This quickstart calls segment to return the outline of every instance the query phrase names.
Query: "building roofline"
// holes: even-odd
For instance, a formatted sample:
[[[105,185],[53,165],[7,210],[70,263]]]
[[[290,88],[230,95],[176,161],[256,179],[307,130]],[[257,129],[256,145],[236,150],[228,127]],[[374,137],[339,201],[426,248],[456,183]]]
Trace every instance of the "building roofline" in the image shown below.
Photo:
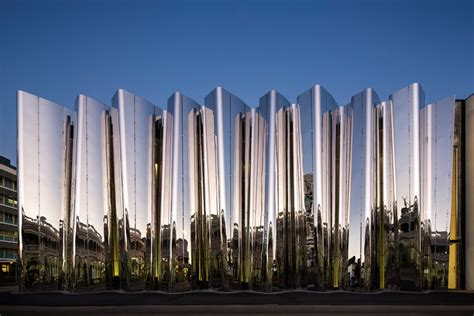
[[[17,169],[17,167],[12,165],[10,159],[7,158],[1,155],[0,156],[0,165],[3,166],[7,167],[14,170],[15,172]]]

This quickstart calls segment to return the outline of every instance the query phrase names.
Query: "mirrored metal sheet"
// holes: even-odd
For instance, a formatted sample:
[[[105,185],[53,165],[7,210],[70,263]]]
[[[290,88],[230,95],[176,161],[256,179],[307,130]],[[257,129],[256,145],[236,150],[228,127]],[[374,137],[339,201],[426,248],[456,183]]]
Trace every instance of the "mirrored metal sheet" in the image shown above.
[[[266,248],[267,272],[266,288],[275,290],[300,287],[300,282],[304,273],[304,254],[299,254],[298,260],[296,253],[296,241],[301,242],[301,238],[297,238],[296,232],[301,232],[301,227],[305,225],[300,222],[296,223],[297,217],[294,215],[302,212],[302,182],[296,182],[302,179],[302,162],[301,155],[295,163],[287,150],[300,150],[301,132],[299,111],[296,106],[291,107],[290,102],[276,91],[272,90],[260,99],[259,110],[266,122],[265,157],[265,192],[266,226],[265,233],[267,244]],[[291,177],[291,182],[287,182],[287,177]],[[299,201],[295,205],[295,199]],[[287,163],[289,157],[291,162]]]
[[[119,122],[119,111],[115,108],[111,108],[105,117],[106,131],[106,170],[108,194],[108,216],[104,230],[105,238],[110,248],[106,249],[107,258],[111,258],[112,264],[107,272],[110,282],[112,288],[117,288],[119,281],[120,274],[124,271],[123,265],[124,247],[124,223],[123,219],[124,209],[123,199],[124,193],[122,181],[122,177],[121,166],[122,168],[120,141]]]
[[[188,168],[188,164],[184,162],[185,157],[184,153],[185,149],[187,155],[187,140],[185,143],[183,127],[183,111],[186,116],[193,107],[188,107],[184,108],[181,94],[177,91],[168,99],[168,111],[173,119],[172,136],[172,153],[169,167],[172,168],[170,185],[171,187],[171,220],[169,228],[169,238],[171,245],[170,274],[170,291],[184,291],[192,289],[192,285],[193,269],[190,254],[190,244],[189,229],[185,232],[186,227],[184,213],[184,205],[189,205],[189,201],[188,194],[189,190],[184,184],[190,179],[185,177],[189,177]],[[182,269],[184,277],[176,282],[175,277],[175,271],[172,267],[177,256],[183,259]],[[181,240],[179,250],[176,246],[177,240]],[[182,144],[186,145],[186,149]],[[186,275],[183,271],[187,271]]]
[[[233,237],[233,228],[235,224],[239,232],[239,207],[235,206],[236,218],[233,222],[234,212],[233,204],[238,203],[239,196],[241,192],[236,186],[239,186],[242,180],[241,173],[237,170],[240,168],[241,158],[238,153],[243,141],[243,135],[240,134],[243,115],[249,108],[244,102],[223,88],[218,87],[205,97],[205,106],[214,110],[214,122],[216,137],[216,150],[218,169],[219,210],[222,223],[225,223],[223,233],[223,239],[225,244],[224,273],[222,281],[222,287],[234,289],[246,288],[248,285],[241,281],[239,275],[239,242],[237,235]]]
[[[421,252],[420,189],[420,139],[419,112],[424,103],[424,92],[419,84],[415,83],[394,93],[390,97],[391,104],[392,130],[394,150],[395,190],[395,200],[399,221],[400,276],[400,288],[406,290],[421,290],[422,269],[421,264]]]
[[[351,184],[350,193],[349,230],[347,267],[348,278],[347,283],[349,289],[358,290],[367,290],[371,289],[371,268],[372,264],[371,259],[371,244],[376,235],[372,236],[372,215],[375,210],[375,202],[376,188],[375,184],[376,156],[375,143],[376,131],[374,125],[376,122],[374,117],[376,105],[379,101],[377,94],[370,88],[357,94],[351,98],[353,132],[352,139]]]
[[[422,229],[421,233],[423,274],[422,289],[448,289],[450,221],[453,208],[452,174],[453,170],[453,155],[454,101],[452,97],[435,103],[426,105],[421,111],[420,125],[421,129],[422,145]]]
[[[191,111],[188,115],[188,127],[190,184],[190,209],[195,211],[191,216],[191,228],[193,259],[193,263],[196,268],[199,285],[202,281],[202,286],[223,287],[222,281],[225,277],[225,241],[222,234],[223,223],[218,207],[218,192],[217,184],[218,176],[217,172],[216,149],[213,111],[205,107],[200,107]]]
[[[177,279],[173,291],[179,291],[188,290],[192,288],[220,288],[224,286],[226,281],[226,259],[225,223],[222,219],[218,198],[220,194],[218,188],[218,166],[216,150],[216,140],[214,112],[177,92],[168,100],[168,110],[173,116],[174,123],[173,140],[173,167],[172,184],[173,188],[172,207],[173,224],[176,228],[176,250],[175,261],[184,258],[182,267],[177,263],[176,274],[182,270],[192,271],[185,278]]]
[[[118,90],[117,95],[113,100],[119,112],[121,157],[122,161],[121,172],[122,170],[124,212],[123,221],[123,245],[124,251],[122,279],[124,283],[122,287],[132,291],[145,289],[147,284],[150,280],[151,267],[150,246],[150,229],[153,207],[151,182],[153,175],[152,171],[154,164],[152,160],[151,145],[154,141],[154,116],[163,113],[160,109],[144,99],[124,90]]]
[[[77,158],[75,195],[74,240],[74,255],[73,259],[74,287],[76,291],[103,290],[111,286],[112,275],[108,273],[113,265],[113,258],[106,256],[106,249],[113,249],[113,245],[108,244],[104,237],[108,235],[104,230],[104,223],[110,223],[109,212],[109,195],[107,176],[106,172],[108,163],[107,158],[107,146],[108,114],[108,106],[84,95],[79,95],[76,101],[76,106],[79,124],[77,132]]]
[[[21,291],[40,290],[61,290],[67,288],[70,275],[69,259],[71,248],[71,229],[70,225],[71,211],[71,188],[73,181],[72,169],[74,162],[74,129],[76,121],[76,116],[75,112],[49,101],[22,91],[18,91],[18,152],[19,172],[18,176],[19,188],[19,209],[21,213],[19,224],[20,236],[19,240],[22,269]]]
[[[306,288],[306,260],[307,256],[306,241],[306,219],[304,207],[303,177],[302,160],[301,133],[300,113],[298,105],[292,105],[277,112],[276,123],[277,145],[277,162],[278,172],[277,183],[280,207],[277,220],[277,261],[280,269],[280,273],[283,277],[280,281],[280,287],[285,288]]]
[[[304,167],[306,215],[308,224],[313,222],[313,232],[308,226],[309,234],[308,243],[307,248],[309,252],[307,265],[308,269],[308,287],[316,289],[333,288],[330,253],[331,249],[331,197],[332,188],[331,181],[331,141],[332,125],[331,111],[337,107],[335,100],[323,87],[317,85],[297,97],[297,102],[300,106],[303,137],[303,157]]]
[[[229,266],[233,271],[232,279],[236,288],[245,289],[264,290],[267,282],[267,263],[265,243],[265,214],[264,210],[265,192],[264,182],[265,164],[265,130],[266,124],[263,118],[254,108],[245,113],[238,115],[235,119],[235,140],[234,187],[233,219],[233,228],[231,244],[232,265]]]
[[[399,228],[399,211],[397,207],[395,193],[395,181],[396,177],[394,168],[395,158],[393,134],[392,105],[391,101],[386,101],[377,105],[375,117],[375,124],[376,128],[375,143],[376,158],[375,162],[376,168],[376,172],[375,176],[376,182],[376,197],[375,212],[372,217],[374,222],[372,236],[372,269],[374,277],[371,283],[372,289],[387,289],[396,290],[400,288],[400,251],[398,242],[400,233]]]
[[[172,239],[171,189],[170,185],[171,181],[172,138],[173,124],[171,115],[165,111],[160,115],[156,115],[150,118],[152,131],[151,132],[153,136],[150,143],[151,159],[153,163],[150,167],[149,173],[152,177],[150,185],[151,187],[151,226],[147,234],[150,244],[151,269],[150,288],[155,289],[169,290],[172,283],[171,276],[173,245]],[[180,265],[185,264],[182,257],[178,259]],[[187,270],[182,273],[189,273]],[[187,275],[183,275],[179,277],[184,277]]]
[[[333,288],[347,288],[347,263],[348,247],[349,213],[350,185],[351,156],[352,138],[352,108],[349,106],[340,106],[331,112],[332,120],[331,125],[332,129],[331,150],[333,164],[331,173],[332,185],[333,189],[332,200],[330,255],[332,264],[332,284]]]

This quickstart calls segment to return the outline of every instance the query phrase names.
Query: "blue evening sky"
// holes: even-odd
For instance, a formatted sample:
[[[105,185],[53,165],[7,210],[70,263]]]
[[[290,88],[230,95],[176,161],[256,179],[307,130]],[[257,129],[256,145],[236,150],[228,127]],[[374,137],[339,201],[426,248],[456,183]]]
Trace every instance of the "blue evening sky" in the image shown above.
[[[260,96],[274,88],[291,100],[314,84],[319,83],[326,87],[340,104],[346,104],[352,95],[367,87],[373,87],[384,100],[391,92],[417,81],[425,88],[428,103],[452,95],[462,99],[474,92],[474,1],[426,1],[422,0],[372,1],[121,1],[18,1],[0,0],[0,155],[10,157],[16,165],[16,90],[21,89],[73,108],[76,95],[81,92],[108,104],[116,88],[125,88],[163,107],[173,90],[178,90],[200,102],[216,85],[222,85],[251,105],[256,105]]]

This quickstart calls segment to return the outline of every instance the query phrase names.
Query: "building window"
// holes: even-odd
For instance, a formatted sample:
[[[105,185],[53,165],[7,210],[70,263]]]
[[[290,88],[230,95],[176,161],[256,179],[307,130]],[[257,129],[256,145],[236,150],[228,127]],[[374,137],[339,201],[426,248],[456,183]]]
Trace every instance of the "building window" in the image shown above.
[[[4,176],[0,176],[0,186],[8,188],[12,190],[16,190],[17,184],[16,186],[16,181],[9,178],[5,178]]]
[[[16,208],[17,206],[17,200],[13,198],[4,195],[0,195],[0,204]]]
[[[4,186],[8,188],[13,189],[13,181],[11,179],[5,178],[4,181]]]
[[[16,251],[12,249],[0,249],[0,258],[15,259],[16,259],[17,255],[17,251]]]
[[[0,212],[0,223],[6,223],[8,224],[17,225],[17,218],[15,215],[7,213]]]
[[[0,231],[0,241],[6,241],[17,242],[18,240],[18,234],[17,232],[9,231]]]

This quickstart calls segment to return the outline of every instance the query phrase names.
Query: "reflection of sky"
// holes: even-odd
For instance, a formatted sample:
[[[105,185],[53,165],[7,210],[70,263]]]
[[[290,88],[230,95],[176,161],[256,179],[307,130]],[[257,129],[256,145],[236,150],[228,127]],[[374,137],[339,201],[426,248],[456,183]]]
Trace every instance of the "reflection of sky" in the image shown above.
[[[40,99],[39,110],[39,158],[40,181],[38,184],[40,188],[39,200],[40,206],[40,215],[46,217],[47,221],[55,227],[58,227],[62,212],[61,207],[62,197],[61,193],[64,193],[62,189],[62,178],[61,167],[63,164],[63,134],[65,113],[62,107],[48,101]],[[26,163],[28,163],[28,157],[26,157]],[[37,185],[34,181],[31,185]],[[36,135],[31,135],[31,137],[36,137]]]
[[[140,97],[134,95],[126,91],[123,91],[125,104],[121,107],[125,122],[125,129],[120,136],[125,139],[126,157],[122,156],[123,161],[125,168],[124,182],[126,183],[126,193],[125,206],[128,210],[129,219],[131,228],[138,229],[143,237],[146,233],[147,224],[151,219],[148,215],[148,207],[151,205],[149,199],[151,196],[148,191],[150,178],[149,179],[151,162],[149,161],[150,155],[148,148],[148,144],[150,140],[150,117],[158,112],[154,105]]]
[[[220,89],[220,94],[216,89],[205,98],[205,105],[214,110],[216,114],[216,123],[218,115],[222,112],[222,129],[216,124],[216,133],[218,148],[217,156],[219,168],[223,167],[223,171],[224,177],[219,178],[219,195],[224,197],[225,201],[220,200],[220,209],[224,209],[226,229],[226,237],[229,239],[232,235],[231,230],[233,223],[233,208],[234,186],[234,168],[235,136],[235,127],[236,119],[241,113],[245,113],[248,106],[241,100],[224,89]],[[221,141],[223,147],[221,152],[219,145]],[[222,189],[225,193],[220,192]]]
[[[433,138],[434,145],[433,152],[433,177],[434,187],[431,215],[432,230],[445,231],[449,230],[451,204],[452,174],[451,172],[452,166],[452,136],[454,120],[454,98],[447,98],[433,104],[434,108],[433,129],[434,127]]]
[[[105,199],[107,190],[104,186],[106,183],[103,172],[105,165],[103,165],[105,157],[103,151],[104,129],[104,112],[107,106],[87,97],[82,97],[79,102],[78,107],[79,117],[83,120],[77,130],[78,136],[77,170],[79,174],[76,181],[76,214],[82,223],[86,223],[92,226],[98,231],[103,231],[103,218],[107,211],[106,207],[107,203]]]
[[[177,155],[173,157],[173,164],[177,164],[176,169],[178,172],[172,175],[172,182],[177,182],[176,187],[173,187],[172,212],[172,217],[176,225],[176,229],[177,239],[181,238],[188,241],[188,250],[190,255],[189,247],[191,246],[191,239],[190,232],[191,224],[190,220],[194,210],[190,210],[189,189],[190,177],[189,170],[189,155],[188,144],[189,140],[188,127],[188,115],[192,109],[200,105],[194,101],[180,94],[174,94],[168,101],[168,110],[175,118],[174,124],[173,145],[177,150],[173,149],[173,153]],[[179,98],[176,104],[176,98]],[[177,113],[180,113],[179,117]]]
[[[64,166],[63,143],[63,132],[67,115],[71,115],[71,119],[74,123],[77,117],[69,110],[47,100],[35,97],[22,92],[24,103],[23,120],[25,128],[22,140],[24,146],[19,150],[23,150],[24,179],[18,179],[23,190],[24,210],[27,216],[34,219],[39,215],[45,218],[48,223],[59,229],[60,220],[63,213],[62,204],[64,199],[62,166]]]
[[[373,129],[373,118],[369,111],[373,111],[374,105],[379,102],[377,94],[373,91],[369,90],[365,90],[354,96],[351,101],[353,123],[352,138],[352,154],[351,177],[351,185],[349,213],[349,258],[353,256],[360,257],[361,253],[361,243],[364,239],[365,231],[365,224],[372,210],[375,195],[374,188],[370,187],[375,178],[375,163],[368,154],[368,152],[373,152],[375,148]]]

